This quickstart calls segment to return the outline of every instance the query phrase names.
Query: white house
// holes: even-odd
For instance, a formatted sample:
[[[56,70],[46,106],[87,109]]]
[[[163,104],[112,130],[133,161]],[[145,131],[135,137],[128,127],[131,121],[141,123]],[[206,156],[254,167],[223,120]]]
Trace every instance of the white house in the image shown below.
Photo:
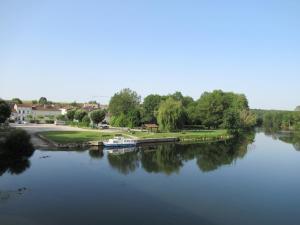
[[[13,119],[17,120],[24,121],[25,119],[28,115],[32,115],[32,105],[28,104],[15,104],[14,106],[14,110],[12,115],[15,117]]]
[[[12,119],[22,121],[24,121],[28,116],[32,116],[32,118],[35,118],[39,116],[45,116],[43,117],[50,116],[54,116],[61,115],[62,113],[62,111],[60,109],[56,108],[52,105],[40,105],[34,106],[30,104],[16,104],[15,103],[13,112],[11,118]]]

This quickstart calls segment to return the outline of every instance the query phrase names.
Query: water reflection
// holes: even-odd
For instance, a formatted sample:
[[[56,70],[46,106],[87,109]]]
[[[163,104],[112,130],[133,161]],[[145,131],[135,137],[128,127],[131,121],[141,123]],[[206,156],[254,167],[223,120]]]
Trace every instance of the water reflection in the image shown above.
[[[291,144],[292,144],[295,150],[300,151],[300,133],[286,132],[277,132],[265,131],[265,133],[266,135],[271,137],[275,140],[279,140],[286,143]]]
[[[4,141],[0,143],[0,176],[7,172],[13,174],[20,174],[30,167],[30,162],[28,159],[33,155],[34,149],[30,141],[30,136],[25,132],[21,130],[12,130],[7,136]]]
[[[201,171],[207,172],[215,170],[224,165],[229,165],[239,158],[243,158],[246,154],[248,149],[248,145],[254,141],[255,133],[244,134],[237,138],[224,142],[190,144],[177,143],[156,145],[157,146],[144,146],[134,150],[130,150],[126,153],[122,150],[116,150],[107,155],[108,161],[112,167],[117,169],[121,173],[126,174],[133,172],[138,168],[141,167],[146,171],[150,173],[163,173],[168,175],[174,173],[179,173],[180,169],[183,167],[185,162],[196,159],[196,163]]]

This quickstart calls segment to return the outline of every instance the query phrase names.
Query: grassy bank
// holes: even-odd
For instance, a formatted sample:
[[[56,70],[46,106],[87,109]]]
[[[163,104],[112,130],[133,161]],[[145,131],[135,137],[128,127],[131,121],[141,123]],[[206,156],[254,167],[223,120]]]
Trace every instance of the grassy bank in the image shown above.
[[[150,132],[133,132],[132,135],[137,137],[138,138],[142,139],[153,138],[169,138],[171,137],[178,138],[182,141],[210,140],[221,139],[226,139],[230,137],[227,131],[225,130],[203,130],[201,131],[191,131],[171,132],[152,133]]]
[[[43,132],[39,134],[50,140],[60,144],[75,143],[81,143],[91,141],[101,141],[109,139],[113,137],[117,134],[121,134],[128,137],[134,137],[138,139],[163,138],[178,138],[182,141],[206,141],[226,139],[230,138],[226,130],[214,130],[210,131],[205,130],[201,131],[193,131],[171,132],[163,132],[159,133],[145,132],[133,132],[129,133],[127,132],[119,133],[121,132],[109,133],[93,131],[55,131]]]
[[[93,131],[47,131],[49,132],[44,132],[38,133],[41,135],[50,140],[60,144],[75,143],[81,143],[91,141],[102,141],[113,137],[116,135],[113,133],[108,133]]]

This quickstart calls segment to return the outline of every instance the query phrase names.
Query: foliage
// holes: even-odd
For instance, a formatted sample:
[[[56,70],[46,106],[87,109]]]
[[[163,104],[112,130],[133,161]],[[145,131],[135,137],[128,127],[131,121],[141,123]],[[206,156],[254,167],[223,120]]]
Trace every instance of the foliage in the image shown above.
[[[41,97],[38,102],[39,104],[43,105],[48,103],[47,98],[45,97]]]
[[[129,89],[123,89],[112,97],[109,104],[109,111],[112,117],[111,119],[111,123],[113,126],[128,127],[132,127],[136,126],[140,124],[140,111],[139,113],[140,105],[140,101],[141,99],[139,95],[135,92]]]
[[[89,125],[91,121],[89,116],[87,115],[85,115],[82,119],[82,123],[86,124],[86,126],[90,126]]]
[[[104,120],[105,116],[105,114],[106,114],[104,110],[98,109],[100,110],[95,110],[90,113],[90,117],[92,122],[98,125],[98,124]]]
[[[19,174],[26,170],[30,165],[28,158],[32,156],[34,149],[30,141],[30,136],[23,130],[11,130],[5,137],[4,142],[0,142],[0,176],[6,172],[13,174]]]
[[[75,116],[76,109],[72,109],[67,111],[67,116],[68,120],[73,121]]]
[[[11,101],[12,103],[17,104],[22,104],[23,102],[18,98],[13,98]]]
[[[77,110],[76,110],[74,115],[74,119],[79,120],[77,121],[82,122],[83,118],[87,115],[87,112],[85,110],[79,109]]]
[[[1,99],[0,100],[0,123],[3,123],[10,117],[11,111],[9,104],[5,101]]]
[[[0,153],[14,157],[29,157],[32,155],[33,151],[33,147],[30,141],[30,136],[26,131],[19,129],[15,129],[10,131],[8,135],[6,137],[2,147],[2,151]]]
[[[62,121],[66,121],[67,119],[66,115],[57,115],[56,118],[57,120]]]
[[[197,122],[202,124],[206,127],[216,129],[226,125],[223,124],[229,122],[229,117],[238,119],[240,118],[236,115],[240,112],[244,110],[249,112],[248,102],[246,97],[242,94],[237,94],[230,92],[224,92],[220,90],[216,90],[210,93],[206,91],[200,98],[195,105],[190,106],[191,108],[187,111],[192,115],[188,117],[190,117],[192,121]],[[235,116],[232,114],[235,112]],[[239,122],[237,120],[236,124]]]
[[[160,129],[169,131],[173,131],[183,127],[184,123],[184,110],[181,101],[175,100],[170,97],[166,100],[161,102],[160,106],[158,110],[158,115],[157,119],[160,126]]]
[[[114,95],[111,99],[109,105],[109,111],[112,116],[118,116],[122,114],[127,115],[130,110],[138,108],[141,100],[141,98],[136,92],[129,89],[124,89]]]
[[[296,107],[295,110],[296,111],[300,111],[300,105]]]
[[[300,112],[296,111],[269,111],[264,114],[263,119],[263,124],[264,128],[270,131],[287,130],[298,130],[299,125],[300,121]]]
[[[142,122],[145,123],[157,123],[156,115],[160,104],[162,99],[163,98],[159,95],[150,94],[152,95],[148,95],[144,100],[142,107]]]
[[[38,103],[38,101],[36,100],[32,100],[32,104],[34,104],[34,105]]]

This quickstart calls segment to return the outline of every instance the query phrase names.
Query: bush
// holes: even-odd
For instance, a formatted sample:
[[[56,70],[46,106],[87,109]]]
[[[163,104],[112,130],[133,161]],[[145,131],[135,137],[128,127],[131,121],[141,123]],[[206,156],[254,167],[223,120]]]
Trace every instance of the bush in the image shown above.
[[[30,136],[26,131],[18,129],[14,130],[13,130],[6,136],[5,140],[0,149],[0,155],[3,155],[13,157],[29,157],[33,154],[34,150],[32,145],[30,141]]]
[[[54,120],[50,119],[48,119],[44,121],[46,122],[44,123],[49,124],[54,124]]]
[[[85,115],[82,120],[82,124],[88,126],[89,126],[91,121],[88,115]]]
[[[87,115],[87,112],[85,110],[79,109],[77,110],[76,111],[74,115],[74,119],[79,120],[77,121],[82,122],[83,118]]]

